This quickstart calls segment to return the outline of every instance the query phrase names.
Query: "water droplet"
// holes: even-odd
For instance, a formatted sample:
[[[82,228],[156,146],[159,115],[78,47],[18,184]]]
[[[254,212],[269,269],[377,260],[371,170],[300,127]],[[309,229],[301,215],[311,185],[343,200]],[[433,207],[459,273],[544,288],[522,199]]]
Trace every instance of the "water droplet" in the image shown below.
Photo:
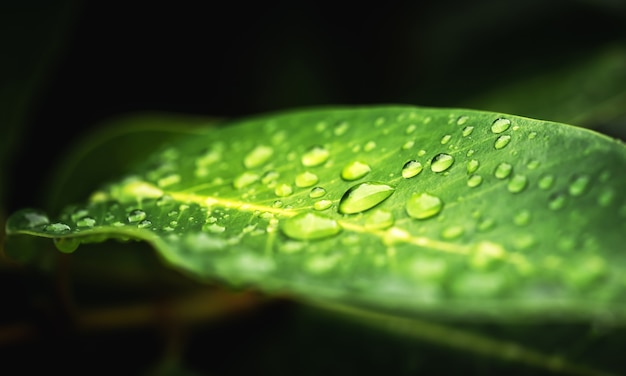
[[[472,174],[479,168],[480,164],[481,163],[477,160],[473,159],[467,162],[467,172],[468,174]]]
[[[137,224],[138,229],[139,228],[147,228],[151,226],[152,226],[152,222],[149,220],[146,219],[141,221]]]
[[[442,145],[446,144],[450,141],[451,137],[451,135],[444,135],[440,141],[440,142]]]
[[[472,188],[475,187],[479,186],[481,184],[483,179],[482,178],[480,175],[470,175],[468,178],[467,182],[467,186]]]
[[[531,215],[529,210],[524,209],[514,216],[513,220],[516,225],[521,226],[527,225],[530,221]]]
[[[77,227],[88,228],[94,227],[96,223],[96,221],[93,217],[87,216],[85,216],[75,221],[77,222],[76,223]]]
[[[79,246],[80,245],[80,241],[78,239],[74,238],[55,238],[54,240],[54,244],[57,249],[61,252],[66,253],[71,253],[75,251]]]
[[[502,135],[497,138],[494,144],[494,148],[498,150],[499,150],[507,146],[509,143],[511,139],[511,136],[509,135]]]
[[[495,221],[491,218],[483,218],[478,222],[477,227],[478,231],[482,232],[487,231],[491,229],[495,226]]]
[[[372,151],[376,146],[376,142],[372,141],[369,141],[364,145],[363,150],[366,152]]]
[[[227,229],[223,226],[221,226],[215,223],[208,223],[204,225],[203,226],[202,230],[206,232],[217,233],[222,233]]]
[[[332,201],[325,199],[317,201],[314,204],[314,209],[320,211],[325,210],[331,207],[332,205]]]
[[[340,122],[335,126],[334,131],[333,131],[336,136],[340,136],[346,133],[346,132],[349,128],[349,123],[345,121],[341,121],[343,122]]]
[[[277,196],[281,197],[285,197],[291,195],[293,192],[293,188],[288,184],[282,183],[277,185],[274,191]]]
[[[597,200],[598,204],[603,207],[607,207],[611,204],[613,200],[615,195],[613,190],[609,189],[607,189],[600,193]]]
[[[236,189],[240,189],[252,184],[258,180],[259,180],[260,176],[258,174],[247,171],[245,171],[237,177],[235,179],[233,182],[233,187]]]
[[[375,121],[374,123],[375,127],[379,127],[383,125],[385,122],[385,118],[383,117],[378,117]]]
[[[405,150],[411,149],[414,145],[414,141],[410,140],[403,144],[402,149]]]
[[[471,149],[469,149],[466,154],[467,158],[468,157],[474,156],[473,155],[475,152],[475,150]]]
[[[531,140],[535,138],[536,138],[537,134],[537,132],[533,132],[535,131],[531,132],[528,135],[528,139]]]
[[[460,237],[464,234],[465,229],[461,226],[451,226],[446,228],[442,231],[441,236],[443,239],[450,240],[456,239]]]
[[[414,160],[409,160],[411,161],[406,162],[403,167],[402,170],[402,174],[403,178],[408,179],[413,177],[419,174],[423,169],[423,167],[421,163]]]
[[[272,207],[277,208],[279,208],[283,206],[283,202],[280,200],[275,200],[272,205]]]
[[[493,133],[497,134],[501,133],[505,131],[510,127],[511,123],[511,121],[505,118],[498,118],[492,123],[491,130]]]
[[[389,197],[394,192],[395,188],[386,184],[374,182],[365,182],[356,185],[347,190],[341,198],[338,209],[341,214],[351,214],[363,212],[379,204]]]
[[[461,116],[457,119],[456,124],[460,126],[466,124],[469,119],[469,117],[467,116]]]
[[[543,175],[539,180],[538,185],[540,189],[545,190],[546,190],[552,187],[555,179],[553,175]]]
[[[359,179],[363,177],[368,174],[371,170],[370,166],[365,163],[358,161],[354,161],[349,163],[342,169],[341,173],[341,177],[345,180],[350,181]]]
[[[260,166],[266,163],[270,159],[274,152],[274,149],[271,147],[263,145],[258,145],[251,151],[246,155],[243,161],[245,168],[255,168]]]
[[[170,186],[179,183],[181,180],[181,176],[178,174],[170,174],[157,180],[157,185],[162,188]]]
[[[316,184],[319,180],[317,175],[313,173],[306,171],[305,172],[298,174],[295,178],[295,183],[297,187],[310,187]]]
[[[450,168],[454,162],[454,157],[448,154],[440,153],[435,156],[431,161],[431,170],[434,172],[441,172],[445,171]]]
[[[420,156],[424,156],[426,153],[426,151],[422,149],[418,151],[417,155]]]
[[[589,185],[591,179],[589,175],[583,174],[581,175],[576,175],[572,177],[571,182],[569,187],[569,191],[570,195],[575,196],[580,196],[586,192]]]
[[[325,195],[326,194],[326,190],[322,187],[316,187],[312,188],[309,194],[309,197],[312,198],[319,198]]]
[[[135,223],[141,221],[145,219],[147,215],[146,214],[143,210],[139,209],[134,209],[129,212],[127,219],[129,223]]]
[[[373,230],[379,230],[386,229],[392,226],[395,220],[393,214],[387,210],[379,209],[375,209],[367,213],[365,220],[365,228]]]
[[[314,212],[307,212],[305,213],[301,213],[293,217],[288,218],[281,222],[281,229],[285,235],[293,239],[302,240],[311,240],[320,239],[336,235],[341,231],[341,227],[337,221],[333,219]]]
[[[319,166],[327,161],[330,155],[329,151],[321,146],[314,146],[302,155],[302,159],[301,157],[301,162],[304,166],[309,167]]]
[[[527,165],[526,165],[529,170],[533,170],[539,167],[540,163],[538,160],[532,160],[528,162]]]
[[[466,137],[472,134],[474,127],[472,126],[467,126],[463,128],[462,133],[463,136]]]
[[[55,234],[63,234],[67,233],[71,231],[71,227],[66,224],[57,222],[58,223],[52,223],[45,226],[44,231]]]
[[[424,219],[432,217],[438,214],[443,209],[443,202],[439,197],[425,193],[413,193],[410,199],[407,201],[406,208],[407,213],[412,217],[418,219]]]
[[[7,227],[8,231],[13,230],[27,229],[31,230],[36,229],[40,229],[49,224],[49,219],[47,215],[43,212],[38,210],[30,209],[23,209],[10,216],[7,222]]]
[[[499,179],[504,179],[508,178],[512,171],[512,165],[508,163],[504,162],[501,162],[496,168],[494,172],[494,176]]]
[[[548,205],[551,210],[558,210],[564,207],[564,206],[566,202],[566,197],[563,193],[557,192],[550,196]]]
[[[518,193],[522,191],[527,187],[528,181],[527,177],[524,175],[514,175],[509,181],[507,187],[508,191],[512,193]]]
[[[416,130],[416,126],[415,124],[411,124],[409,125],[408,125],[405,131],[406,134],[410,134],[412,133]]]

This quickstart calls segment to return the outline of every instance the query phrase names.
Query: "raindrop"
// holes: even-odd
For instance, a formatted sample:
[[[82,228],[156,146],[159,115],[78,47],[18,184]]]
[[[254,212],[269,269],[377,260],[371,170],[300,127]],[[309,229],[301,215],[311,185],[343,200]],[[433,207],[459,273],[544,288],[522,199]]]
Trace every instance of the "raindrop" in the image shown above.
[[[349,163],[343,168],[341,172],[341,176],[344,180],[351,181],[359,179],[363,177],[368,174],[371,170],[370,166],[362,162],[358,161],[354,161]]]
[[[418,219],[424,219],[432,217],[438,214],[443,209],[443,202],[439,197],[425,193],[413,193],[410,199],[407,201],[406,208],[407,213],[412,217]]]
[[[416,128],[416,126],[415,124],[411,124],[409,125],[408,125],[405,131],[406,134],[410,134],[414,132]]]
[[[530,221],[531,215],[529,210],[524,209],[514,216],[513,220],[515,224],[519,226],[523,226],[527,225]]]
[[[75,222],[81,218],[82,218],[88,215],[89,214],[88,210],[84,209],[80,209],[78,210],[77,210],[71,214],[71,220]]]
[[[143,220],[146,218],[146,214],[143,210],[137,209],[133,209],[135,210],[130,211],[128,215],[127,219],[129,223],[135,223]]]
[[[527,165],[526,165],[529,170],[533,170],[539,167],[540,163],[538,160],[532,160],[528,162]]]
[[[454,162],[454,157],[448,154],[440,153],[435,156],[431,161],[431,170],[434,172],[441,172],[445,171],[450,168],[450,167]]]
[[[555,179],[553,175],[543,175],[539,180],[538,185],[540,189],[545,190],[546,190],[552,187]]]
[[[501,133],[505,131],[510,127],[511,123],[511,121],[505,118],[498,118],[492,123],[491,130],[493,133],[497,134]]]
[[[531,132],[528,135],[528,139],[531,140],[536,138],[537,134],[537,132],[533,132],[535,131]]]
[[[514,175],[509,181],[507,187],[508,191],[512,193],[518,193],[522,191],[527,187],[528,181],[527,177],[524,175]]]
[[[552,194],[549,199],[548,207],[552,210],[557,210],[562,209],[566,202],[566,196],[562,193],[558,192],[553,194]]]
[[[146,219],[141,221],[137,224],[138,229],[139,228],[147,228],[151,226],[152,226],[152,222],[149,220]]]
[[[325,199],[317,201],[314,204],[314,209],[320,211],[325,210],[331,207],[332,205],[332,201]]]
[[[481,220],[480,220],[478,224],[477,225],[477,229],[482,232],[487,231],[491,229],[495,226],[495,221],[491,218],[485,218]]]
[[[481,184],[483,179],[482,178],[480,175],[470,175],[468,178],[467,182],[467,186],[472,188],[475,187],[479,186]]]
[[[311,189],[309,196],[311,198],[319,198],[325,195],[326,194],[326,190],[322,187],[320,187],[318,186]]]
[[[444,135],[440,141],[440,142],[442,145],[446,144],[450,141],[451,137],[451,135]]]
[[[363,212],[377,205],[389,197],[394,192],[395,188],[386,184],[374,182],[365,182],[356,185],[347,190],[341,198],[338,209],[341,214],[351,214]]]
[[[76,221],[76,225],[79,227],[86,228],[90,228],[95,226],[96,220],[92,217],[88,216],[84,216]]]
[[[415,144],[414,141],[410,140],[403,144],[402,149],[405,150],[411,149],[414,145]]]
[[[603,191],[598,197],[597,201],[600,206],[606,207],[610,205],[615,195],[613,190],[609,189]]]
[[[44,231],[55,234],[62,234],[70,232],[71,231],[71,227],[66,224],[57,222],[58,223],[52,223],[45,226]]]
[[[498,150],[499,150],[507,146],[509,143],[511,139],[511,136],[509,135],[502,135],[497,138],[494,144],[494,148]]]
[[[417,155],[420,156],[424,156],[426,153],[426,151],[422,149],[418,151]]]
[[[474,127],[472,126],[467,126],[463,128],[462,133],[463,136],[466,137],[472,134]]]
[[[243,160],[243,165],[247,168],[253,168],[258,167],[264,164],[271,158],[274,153],[274,149],[272,147],[263,145],[259,145],[250,152],[246,156]]]
[[[256,182],[260,177],[258,174],[247,171],[245,171],[237,177],[235,179],[233,182],[233,187],[236,189],[240,189]]]
[[[275,171],[271,170],[264,173],[261,179],[261,182],[266,185],[267,185],[274,182],[279,178],[280,174]]]
[[[464,234],[464,228],[461,226],[451,226],[446,228],[442,231],[441,236],[443,239],[450,240],[456,239],[460,237]]]
[[[305,212],[289,218],[281,222],[281,229],[284,234],[292,239],[301,240],[309,240],[320,239],[336,235],[341,231],[341,227],[337,221],[333,219],[314,212]]]
[[[274,191],[277,196],[281,197],[285,197],[291,195],[293,192],[291,185],[283,183],[277,185]]]
[[[577,175],[573,176],[569,187],[569,191],[570,195],[575,196],[580,196],[585,193],[588,187],[590,180],[590,176],[585,174]]]
[[[349,126],[349,123],[345,121],[341,121],[343,122],[339,122],[334,129],[334,133],[336,136],[340,136],[344,134],[348,130]]]
[[[272,207],[277,208],[279,208],[283,206],[283,202],[280,200],[275,200],[272,205]]]
[[[457,119],[456,124],[460,126],[466,124],[469,119],[469,117],[467,116],[461,116]]]
[[[378,127],[382,126],[385,122],[385,118],[383,117],[378,117],[375,121],[374,125],[377,127]]]
[[[494,176],[499,179],[504,179],[508,178],[512,171],[512,165],[508,163],[504,162],[501,162],[496,168],[494,172]]]
[[[327,161],[330,155],[328,150],[320,146],[314,146],[302,155],[301,162],[304,166],[309,167],[319,166]]]
[[[423,168],[422,164],[420,162],[413,160],[409,160],[411,161],[406,162],[402,168],[402,174],[403,178],[408,179],[413,177],[417,175],[422,172]]]
[[[297,187],[310,187],[316,184],[319,180],[317,175],[313,173],[307,171],[297,175],[295,178],[295,183]]]
[[[227,229],[223,226],[221,226],[215,223],[208,223],[204,225],[203,226],[202,230],[206,232],[217,233],[222,233]]]
[[[469,149],[466,154],[467,158],[468,157],[474,156],[473,155],[475,152],[475,150],[473,149]]]
[[[161,178],[157,180],[157,185],[162,188],[176,184],[180,182],[182,177],[178,174],[171,174]]]
[[[75,251],[78,247],[80,245],[80,241],[78,239],[74,238],[55,238],[54,240],[54,244],[57,249],[61,252],[66,253],[71,253]]]
[[[394,217],[392,213],[386,210],[380,209],[375,209],[367,214],[365,221],[365,228],[373,230],[380,230],[388,228],[392,226],[394,222]]]
[[[29,209],[24,209],[12,215],[9,219],[7,224],[7,228],[12,229],[36,229],[41,228],[49,224],[49,219],[45,213],[41,211],[37,210]]]
[[[474,159],[473,159],[467,162],[467,173],[470,174],[474,173],[479,167],[480,163],[478,160]]]
[[[363,150],[366,152],[372,151],[376,146],[376,142],[372,141],[369,141],[364,145]]]

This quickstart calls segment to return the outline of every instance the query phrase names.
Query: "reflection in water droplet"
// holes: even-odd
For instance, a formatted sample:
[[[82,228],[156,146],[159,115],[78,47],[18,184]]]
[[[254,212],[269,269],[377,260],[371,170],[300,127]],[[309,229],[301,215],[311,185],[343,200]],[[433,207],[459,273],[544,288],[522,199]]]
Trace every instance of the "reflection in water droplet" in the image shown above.
[[[312,188],[309,194],[309,197],[312,198],[319,198],[325,195],[326,194],[326,190],[322,187],[316,187]]]
[[[306,171],[305,172],[298,174],[295,178],[295,183],[297,187],[310,187],[316,184],[319,180],[317,175],[313,173]]]
[[[364,145],[363,150],[367,152],[372,151],[376,146],[376,142],[372,141],[369,141]]]
[[[325,210],[331,207],[332,205],[332,201],[325,199],[317,201],[314,204],[314,209],[320,211]]]
[[[518,193],[522,191],[527,187],[528,181],[527,177],[524,175],[514,175],[509,181],[507,187],[508,191],[512,193]]]
[[[71,230],[70,226],[66,224],[57,222],[58,223],[52,223],[45,226],[44,231],[49,233],[56,234],[64,234],[70,232]]]
[[[552,194],[549,199],[549,203],[548,205],[551,210],[558,210],[564,207],[564,206],[566,202],[566,196],[562,193],[559,192]]]
[[[502,135],[497,138],[494,144],[494,148],[498,150],[503,148],[507,146],[509,143],[511,139],[511,136],[509,135]]]
[[[457,119],[456,124],[460,126],[466,124],[469,119],[469,117],[467,116],[461,116]]]
[[[301,162],[304,166],[309,167],[319,166],[327,161],[330,155],[328,150],[320,146],[314,146],[302,155]]]
[[[422,172],[423,168],[422,164],[421,163],[414,160],[409,160],[411,161],[406,162],[403,167],[402,170],[402,174],[403,178],[408,179],[413,177],[417,175]]]
[[[234,179],[233,183],[233,187],[236,189],[240,189],[256,182],[260,177],[258,174],[247,171],[244,172]]]
[[[443,209],[443,202],[439,197],[425,193],[413,193],[406,205],[406,210],[409,215],[410,216],[417,219],[424,219],[432,217],[438,214]]]
[[[341,177],[345,180],[350,181],[359,179],[363,177],[368,174],[372,170],[368,164],[358,161],[354,161],[349,163],[342,169],[341,173]]]
[[[499,179],[503,179],[508,178],[512,171],[512,165],[508,163],[504,162],[499,164],[496,168],[494,172],[494,176]]]
[[[470,175],[468,178],[467,182],[467,186],[472,188],[475,187],[479,186],[481,184],[483,179],[482,178],[480,175]]]
[[[538,185],[540,189],[545,190],[546,190],[552,187],[555,179],[553,175],[547,174],[549,175],[543,175],[539,180]]]
[[[447,227],[442,231],[441,236],[443,239],[450,240],[456,239],[460,237],[464,234],[464,228],[461,226],[449,226],[451,227]]]
[[[310,240],[326,238],[338,234],[341,230],[341,228],[337,221],[333,219],[314,212],[307,212],[305,213],[301,213],[293,217],[288,218],[281,222],[281,229],[285,235],[293,239],[302,240]]]
[[[143,210],[137,209],[133,209],[135,210],[130,211],[128,215],[127,219],[129,223],[135,223],[143,220],[146,218],[146,214]]]
[[[395,188],[386,184],[374,182],[365,182],[356,185],[347,190],[341,198],[338,209],[341,214],[351,214],[363,212],[379,204],[389,197],[394,192]]]
[[[466,137],[472,134],[474,127],[472,126],[467,126],[463,128],[462,133],[463,136]]]
[[[467,173],[470,174],[474,173],[479,167],[480,165],[479,161],[475,159],[473,159],[467,162]]]
[[[450,141],[451,137],[451,135],[444,135],[440,141],[440,142],[442,145],[446,144]]]
[[[528,224],[530,221],[531,215],[529,210],[524,209],[514,216],[514,223],[519,226],[523,226]]]
[[[432,158],[431,165],[431,170],[434,172],[441,172],[445,171],[450,168],[454,162],[454,157],[448,154],[441,153]]]
[[[365,228],[375,230],[380,230],[388,228],[392,226],[394,222],[394,217],[392,213],[386,210],[380,209],[375,209],[367,213],[365,220]]]
[[[580,196],[586,192],[591,179],[589,175],[583,174],[581,175],[577,175],[573,176],[569,187],[569,191],[570,195],[575,196]]]
[[[505,118],[498,118],[492,123],[491,130],[493,133],[497,134],[501,133],[505,131],[510,127],[511,123],[511,121]]]
[[[285,197],[290,195],[293,193],[293,189],[290,184],[281,183],[276,186],[274,190],[275,194],[280,197]]]
[[[96,220],[92,217],[89,216],[85,216],[75,221],[78,227],[85,228],[90,228],[95,226],[96,222]]]

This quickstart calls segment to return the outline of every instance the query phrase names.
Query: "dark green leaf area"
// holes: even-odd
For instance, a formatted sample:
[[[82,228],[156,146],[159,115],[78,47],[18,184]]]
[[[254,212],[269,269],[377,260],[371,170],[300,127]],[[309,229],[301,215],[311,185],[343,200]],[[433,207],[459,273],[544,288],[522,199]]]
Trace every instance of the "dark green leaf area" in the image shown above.
[[[70,253],[81,243],[116,237],[148,240],[166,261],[195,277],[257,287],[269,292],[287,292],[305,299],[320,299],[442,316],[489,317],[505,319],[569,317],[586,319],[609,316],[626,320],[626,260],[624,249],[626,222],[626,150],[621,143],[596,133],[571,126],[496,113],[456,109],[435,109],[400,106],[326,109],[288,112],[245,119],[186,138],[148,157],[142,168],[94,192],[84,205],[68,208],[55,222],[32,210],[14,214],[7,231],[55,238],[59,249]]]

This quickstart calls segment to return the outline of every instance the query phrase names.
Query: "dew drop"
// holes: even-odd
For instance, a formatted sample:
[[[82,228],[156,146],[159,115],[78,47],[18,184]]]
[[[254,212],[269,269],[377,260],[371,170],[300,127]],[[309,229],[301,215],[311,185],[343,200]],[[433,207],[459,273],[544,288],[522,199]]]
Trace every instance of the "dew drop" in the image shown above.
[[[440,141],[440,142],[442,145],[446,144],[450,141],[451,137],[451,135],[444,135]]]
[[[462,133],[463,136],[466,137],[472,134],[474,127],[472,126],[467,126],[463,128]]]
[[[281,222],[281,229],[284,234],[292,239],[301,240],[311,240],[320,239],[336,235],[341,231],[341,227],[337,221],[333,219],[314,212],[305,212],[289,218]]]
[[[290,184],[280,183],[282,184],[278,184],[274,190],[275,194],[280,197],[286,197],[292,194],[293,193],[293,189]]]
[[[464,234],[464,228],[461,226],[449,226],[451,227],[447,227],[442,231],[441,236],[443,239],[450,240],[456,239],[460,237]]]
[[[609,189],[607,189],[600,193],[597,200],[598,204],[603,207],[607,207],[611,204],[613,200],[615,195],[613,190]]]
[[[295,183],[297,187],[310,187],[316,184],[319,180],[318,176],[316,174],[306,171],[305,172],[298,174],[295,178]]]
[[[438,214],[443,209],[443,202],[439,197],[425,193],[413,193],[406,205],[406,210],[409,215],[410,216],[417,219],[424,219],[432,217]]]
[[[145,219],[147,215],[146,214],[143,210],[139,209],[135,209],[131,211],[130,211],[128,215],[127,219],[129,223],[136,223]]]
[[[47,215],[43,212],[38,210],[30,209],[24,209],[18,212],[17,212],[10,217],[7,222],[7,229],[10,230],[14,229],[17,230],[23,229],[25,228],[31,230],[36,229],[40,229],[49,224],[49,219]]]
[[[508,191],[512,193],[518,193],[522,191],[527,187],[528,181],[527,177],[524,175],[514,175],[509,181],[507,187]]]
[[[467,182],[467,186],[472,188],[475,187],[479,186],[481,184],[483,179],[482,178],[480,175],[470,175],[468,178]]]
[[[504,162],[501,162],[496,168],[494,172],[494,176],[499,179],[504,179],[508,178],[512,171],[512,165],[508,163]]]
[[[511,136],[509,135],[502,135],[497,138],[494,144],[494,148],[498,150],[499,150],[507,146],[509,143],[511,139]]]
[[[260,177],[258,174],[247,171],[245,171],[234,179],[233,183],[233,187],[236,189],[240,189],[250,185],[257,181]]]
[[[480,164],[479,160],[473,159],[467,162],[467,173],[469,174],[473,174],[479,168]]]
[[[365,176],[371,171],[371,167],[367,164],[359,161],[354,161],[349,163],[342,169],[341,174],[342,178],[347,181],[351,181],[359,179]]]
[[[223,226],[221,226],[215,223],[208,223],[204,225],[203,226],[202,230],[206,232],[217,233],[222,233],[227,229]]]
[[[181,176],[178,174],[170,174],[166,176],[161,178],[157,180],[157,185],[162,188],[177,184],[181,181]]]
[[[54,244],[57,249],[61,252],[66,253],[71,253],[75,251],[79,246],[81,241],[75,238],[55,238],[54,240]]]
[[[395,220],[393,214],[389,211],[381,209],[374,209],[366,215],[365,222],[365,228],[373,230],[379,230],[386,229],[392,226]]]
[[[537,134],[537,132],[533,132],[535,131],[531,132],[528,135],[528,139],[531,140],[536,138]]]
[[[96,222],[96,221],[93,217],[87,216],[85,216],[75,221],[77,222],[76,223],[77,227],[86,228],[90,228],[95,226]]]
[[[145,219],[141,221],[137,224],[138,229],[139,228],[147,228],[151,226],[152,226],[152,222],[149,220]]]
[[[349,128],[349,123],[345,121],[341,121],[343,122],[340,122],[335,126],[334,131],[333,131],[336,136],[340,136],[346,133],[346,132]]]
[[[366,152],[372,151],[376,146],[376,142],[372,141],[369,141],[364,145],[363,150]]]
[[[422,172],[423,168],[422,164],[420,162],[413,160],[409,160],[411,161],[406,162],[402,168],[402,177],[406,179],[412,178]]]
[[[327,161],[330,155],[329,151],[321,146],[314,146],[302,155],[301,162],[304,166],[309,167],[319,166]]]
[[[280,200],[275,200],[272,205],[272,207],[277,208],[281,208],[283,206],[283,202]]]
[[[408,125],[405,131],[406,134],[410,134],[412,133],[416,130],[416,126],[415,124],[411,124],[409,125]]]
[[[590,176],[585,174],[577,175],[573,176],[569,187],[569,191],[570,195],[575,196],[580,196],[586,192],[589,185],[590,180]]]
[[[473,155],[475,152],[475,150],[473,149],[469,149],[466,154],[467,158],[468,157],[474,156]]]
[[[316,201],[314,204],[314,209],[320,211],[325,210],[331,207],[332,205],[332,201],[325,199],[321,199],[323,200]]]
[[[491,229],[495,226],[495,221],[491,218],[483,218],[478,222],[477,227],[478,231],[482,232],[487,231]]]
[[[524,209],[515,215],[513,219],[514,223],[519,226],[523,226],[527,225],[530,221],[531,215],[529,210]]]
[[[52,223],[45,226],[44,231],[49,233],[56,234],[63,234],[67,233],[71,231],[71,227],[66,224],[58,222],[54,223]]]
[[[456,124],[460,126],[466,124],[469,119],[469,117],[467,116],[461,116],[457,119]]]
[[[325,195],[326,194],[326,190],[322,187],[320,187],[318,186],[311,189],[309,196],[311,198],[319,198]]]
[[[411,149],[414,145],[415,144],[414,141],[410,140],[403,144],[402,149],[405,150]]]
[[[278,172],[271,170],[264,173],[261,179],[261,182],[266,185],[268,185],[276,181],[280,176]]]
[[[562,193],[558,192],[553,194],[552,194],[549,199],[548,207],[552,210],[558,210],[564,207],[564,206],[566,202],[566,196]]]
[[[365,211],[379,204],[389,197],[395,190],[395,188],[384,183],[370,182],[365,182],[356,185],[348,189],[341,198],[338,209],[341,214],[353,214]]]
[[[417,155],[420,156],[424,156],[426,153],[427,152],[423,149],[422,149],[418,151]]]
[[[528,162],[527,165],[526,165],[529,170],[533,170],[539,167],[540,163],[538,160],[532,160]]]
[[[512,122],[508,119],[504,118],[498,118],[492,123],[491,130],[493,133],[497,134],[501,133],[505,131],[510,127],[511,123]]]
[[[435,156],[431,161],[431,170],[434,172],[441,172],[445,171],[450,168],[454,162],[454,157],[448,154],[440,153]]]
[[[547,174],[549,175],[543,175],[539,180],[538,185],[540,189],[545,190],[546,190],[552,187],[555,179],[553,175]]]

